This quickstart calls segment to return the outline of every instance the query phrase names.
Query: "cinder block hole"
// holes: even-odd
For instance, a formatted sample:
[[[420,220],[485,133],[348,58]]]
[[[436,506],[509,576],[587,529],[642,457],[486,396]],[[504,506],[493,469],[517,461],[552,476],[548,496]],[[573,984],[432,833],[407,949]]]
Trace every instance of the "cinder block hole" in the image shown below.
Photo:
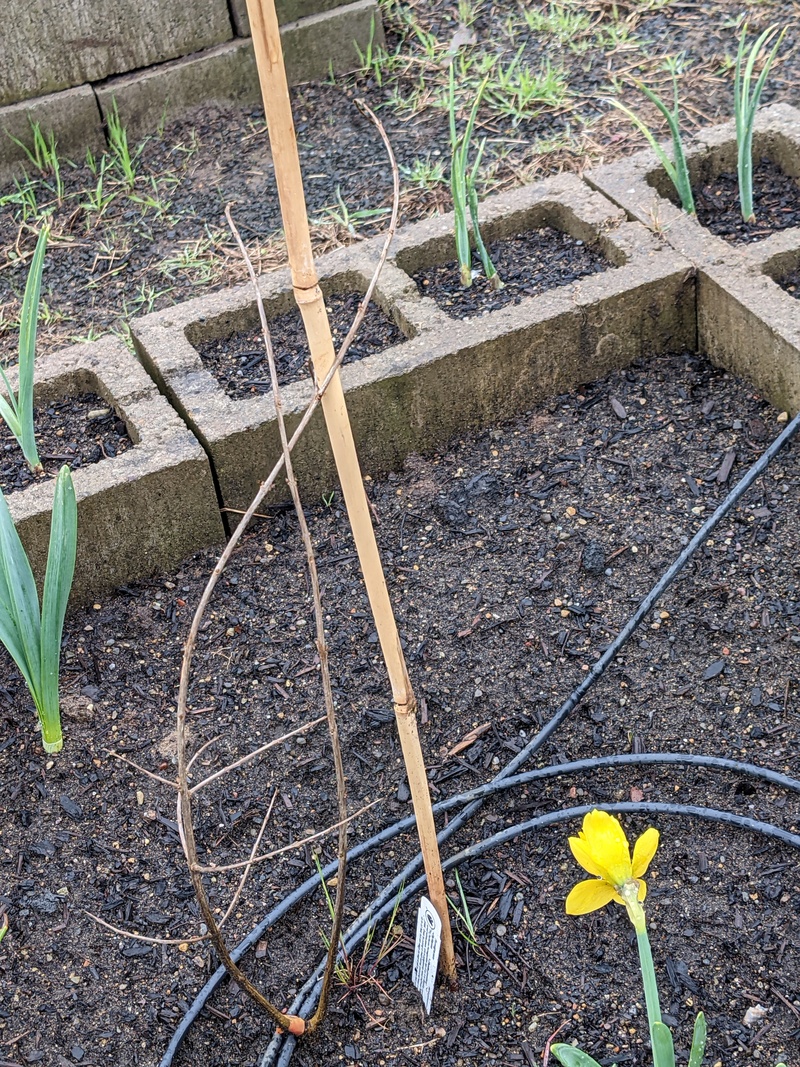
[[[798,240],[798,248],[778,254],[764,264],[763,269],[764,273],[780,286],[784,290],[794,297],[800,300],[800,240]]]
[[[64,463],[74,470],[119,456],[138,442],[138,436],[95,375],[87,373],[44,383],[36,388],[34,402],[34,422],[37,450],[45,472],[44,478],[54,478]],[[43,479],[32,474],[19,445],[4,422],[0,419],[0,490],[9,495]]]
[[[800,225],[800,152],[797,145],[783,135],[772,132],[762,132],[755,135],[753,145],[753,184],[755,223],[745,223],[741,215],[737,169],[737,147],[734,139],[713,147],[691,153],[688,162],[698,221],[714,234],[733,244],[749,243],[763,239],[774,232]],[[648,184],[662,197],[680,207],[678,193],[662,167],[649,171],[645,177]]]
[[[483,238],[503,286],[497,290],[487,282],[477,250],[472,253],[473,278],[471,287],[464,287],[461,282],[453,234],[435,238],[398,254],[397,265],[412,277],[420,294],[434,299],[440,308],[456,319],[475,318],[555,288],[577,282],[582,278],[624,264],[628,258],[605,233],[579,218],[571,208],[556,202],[544,202],[524,211],[514,212],[498,220],[491,220],[482,225]]]
[[[190,325],[186,331],[187,339],[197,351],[203,364],[231,399],[240,400],[272,392],[270,374],[257,306],[254,302],[241,311]],[[280,387],[311,375],[310,355],[302,319],[291,292],[264,302]],[[364,320],[343,362],[351,363],[383,351],[414,336],[416,331],[385,305],[380,293],[376,292],[368,306]],[[348,276],[321,281],[335,349],[338,349],[350,329],[366,290],[363,279]]]

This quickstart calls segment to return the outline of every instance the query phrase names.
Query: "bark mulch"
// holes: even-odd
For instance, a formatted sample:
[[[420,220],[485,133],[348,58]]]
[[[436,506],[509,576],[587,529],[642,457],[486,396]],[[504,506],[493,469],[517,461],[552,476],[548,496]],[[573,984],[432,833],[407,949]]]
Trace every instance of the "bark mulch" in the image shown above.
[[[196,346],[203,364],[224,388],[228,396],[238,399],[271,392],[269,369],[260,326],[254,330],[234,334],[226,338],[200,344]],[[308,344],[299,310],[294,309],[268,321],[279,385],[284,386],[311,374],[311,362],[308,353]],[[344,359],[345,364],[357,361],[401,342],[405,337],[396,324],[374,302],[370,302],[362,325]],[[350,328],[362,299],[362,294],[330,294],[325,301],[335,348],[340,346]]]
[[[733,244],[746,243],[761,240],[775,232],[800,225],[800,184],[796,178],[784,173],[777,164],[767,159],[763,159],[754,166],[753,183],[755,222],[749,224],[743,220],[739,198],[738,176],[734,173],[724,173],[703,187],[696,199],[697,219],[714,234]]]
[[[101,397],[88,393],[77,396],[56,400],[34,408],[34,422],[37,446],[44,470],[44,477],[54,478],[64,463],[72,470],[117,456],[132,446],[125,424]],[[32,474],[17,442],[4,422],[0,419],[0,490],[7,494],[24,488],[38,479]]]

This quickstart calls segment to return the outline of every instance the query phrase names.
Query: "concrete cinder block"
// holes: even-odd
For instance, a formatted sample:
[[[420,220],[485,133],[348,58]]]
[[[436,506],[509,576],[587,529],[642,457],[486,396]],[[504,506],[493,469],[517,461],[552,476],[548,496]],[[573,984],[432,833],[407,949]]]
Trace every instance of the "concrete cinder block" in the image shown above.
[[[165,116],[170,120],[201,104],[255,104],[262,101],[252,43],[249,38],[240,38],[181,59],[109,80],[96,87],[97,98],[104,117],[116,101],[120,116],[131,134],[138,137],[152,133]],[[375,0],[360,0],[284,26],[281,32],[289,83],[327,77],[331,64],[334,70],[349,70],[359,62],[354,41],[366,49],[375,19],[374,43],[382,43],[384,39],[379,9]]]
[[[87,2],[64,3],[59,0],[28,0],[23,4],[14,4],[13,16],[4,20],[4,31],[0,39],[0,105],[50,93],[165,61],[203,49],[232,38],[232,30],[226,0],[195,0],[190,4],[175,3],[170,0],[94,0]]]
[[[292,22],[346,5],[347,0],[276,0],[276,11],[280,25]],[[250,27],[246,0],[230,0],[230,8],[235,30],[239,36],[250,36]]]
[[[65,349],[37,358],[35,394],[38,401],[90,392],[100,395],[125,423],[134,446],[119,455],[75,470],[72,475],[78,503],[78,545],[72,604],[81,603],[123,583],[164,571],[198,550],[223,541],[224,534],[209,464],[203,449],[161,395],[127,348],[119,340],[111,339]],[[37,578],[43,577],[48,550],[54,479],[9,494],[6,499]]]
[[[175,119],[193,107],[207,103],[230,104],[252,104],[261,100],[252,42],[248,39],[239,39],[178,60],[109,80],[96,88],[97,98],[104,117],[111,111],[115,100],[121,118],[131,136],[142,137],[155,131],[164,118]]]
[[[740,266],[728,264],[699,270],[697,275],[698,331],[699,350],[716,364],[751,381],[779,410],[788,410],[793,416],[800,408],[800,304],[797,299],[785,292],[766,274],[757,274]],[[800,262],[800,239],[796,239],[795,262]]]
[[[438,255],[448,258],[453,216],[444,216],[409,228],[400,235],[396,252],[381,276],[375,299],[406,334],[404,342],[341,369],[349,412],[364,472],[374,476],[399,467],[410,452],[434,448],[457,433],[517,414],[544,397],[594,379],[647,354],[696,347],[696,328],[693,274],[688,263],[575,178],[563,177],[485,201],[486,236],[550,222],[601,244],[615,268],[470,321],[454,321],[422,295],[403,268]],[[133,321],[132,332],[142,362],[209,452],[224,505],[245,509],[280,453],[272,395],[233,401],[204,367],[195,345],[251,328],[259,319],[250,287],[242,286]],[[324,291],[364,292],[381,247],[379,239],[321,257],[317,264]],[[310,498],[332,487],[336,477],[321,413],[317,412],[293,454],[300,484]],[[259,280],[269,318],[284,313],[293,303],[288,272],[282,271]],[[295,428],[314,392],[310,381],[298,381],[281,390],[289,430]]]
[[[30,147],[32,143],[31,123],[38,121],[45,136],[56,135],[58,156],[82,163],[88,149],[97,154],[107,148],[102,119],[94,93],[89,85],[75,88],[0,108],[0,186],[5,185],[21,175],[30,165],[24,152],[12,138]]]
[[[680,209],[676,193],[655,153],[649,149],[584,174],[585,180],[621,207],[633,218],[661,234],[669,244],[699,267],[734,263],[752,267],[758,273],[763,256],[759,241],[734,245],[712,234],[693,217],[687,215]],[[753,151],[754,160],[765,157],[778,164],[784,172],[795,177],[800,176],[800,110],[786,104],[775,104],[760,111],[756,117]],[[722,173],[737,171],[737,152],[735,127],[732,121],[699,132],[685,148],[693,189],[697,189]],[[671,158],[671,145],[664,144],[664,148]]]

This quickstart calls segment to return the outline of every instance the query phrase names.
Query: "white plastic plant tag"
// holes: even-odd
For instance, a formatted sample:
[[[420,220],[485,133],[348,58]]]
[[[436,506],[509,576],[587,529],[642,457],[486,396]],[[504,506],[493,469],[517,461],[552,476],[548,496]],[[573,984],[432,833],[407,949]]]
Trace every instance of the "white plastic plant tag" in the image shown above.
[[[442,922],[432,903],[426,898],[422,896],[417,920],[416,939],[412,978],[413,983],[420,993],[427,1013],[430,1013],[433,994],[436,979],[441,943]]]

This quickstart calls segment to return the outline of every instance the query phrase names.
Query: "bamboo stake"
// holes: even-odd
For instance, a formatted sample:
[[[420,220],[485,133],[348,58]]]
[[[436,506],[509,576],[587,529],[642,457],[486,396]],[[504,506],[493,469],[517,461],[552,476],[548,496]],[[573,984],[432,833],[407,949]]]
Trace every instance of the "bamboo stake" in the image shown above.
[[[456,977],[452,935],[427,777],[417,728],[416,701],[409,678],[381,564],[338,370],[320,400],[382,652],[391,684],[396,720],[416,818],[430,898],[442,921],[441,968],[452,984]],[[274,0],[246,0],[274,164],[295,297],[304,322],[317,383],[321,383],[329,373],[335,358],[329,323],[314,264],[298,153]]]

